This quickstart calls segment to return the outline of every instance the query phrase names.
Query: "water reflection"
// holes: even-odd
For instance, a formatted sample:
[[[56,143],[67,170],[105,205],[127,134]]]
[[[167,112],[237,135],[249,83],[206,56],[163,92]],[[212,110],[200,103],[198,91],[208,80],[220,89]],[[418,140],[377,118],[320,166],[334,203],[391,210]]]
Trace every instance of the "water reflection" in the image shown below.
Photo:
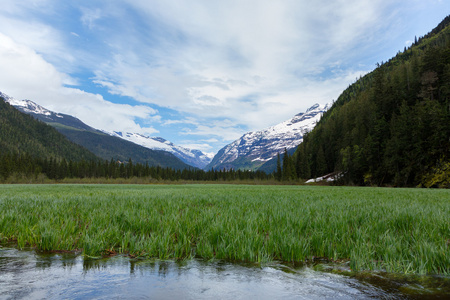
[[[197,260],[175,262],[171,261],[138,260],[120,256],[104,259],[83,259],[81,255],[65,254],[40,254],[33,251],[21,251],[11,248],[0,248],[0,299],[59,299],[63,298],[78,299],[105,299],[116,298],[139,299],[171,299],[175,298],[190,299],[242,299],[247,298],[270,299],[345,299],[353,298],[364,299],[382,298],[387,299],[432,298],[444,298],[450,295],[450,277],[391,277],[380,274],[361,274],[354,276],[344,276],[336,273],[337,268],[319,271],[313,266],[297,266],[273,263],[265,265],[245,264],[234,264],[221,261],[212,261],[208,262]]]

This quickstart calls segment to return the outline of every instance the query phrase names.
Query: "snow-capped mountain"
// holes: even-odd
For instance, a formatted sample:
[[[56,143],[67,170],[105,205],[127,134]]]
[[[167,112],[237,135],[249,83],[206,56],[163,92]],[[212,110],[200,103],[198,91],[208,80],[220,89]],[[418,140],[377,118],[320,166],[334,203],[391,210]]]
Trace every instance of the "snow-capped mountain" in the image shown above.
[[[105,132],[113,136],[119,137],[150,149],[157,150],[161,150],[169,152],[173,154],[184,162],[194,167],[203,168],[211,162],[212,156],[208,155],[204,153],[199,150],[190,149],[175,145],[161,137],[149,137],[141,134],[135,133],[127,133],[116,131],[112,132]]]
[[[6,102],[15,107],[26,113],[31,113],[48,116],[54,115],[61,118],[64,117],[59,114],[54,113],[35,103],[29,100],[18,100],[14,98],[0,92],[0,96],[5,99]]]
[[[102,131],[102,132],[112,136],[118,137],[128,141],[152,150],[161,150],[171,153],[187,164],[195,167],[202,168],[211,162],[212,156],[205,154],[198,150],[189,149],[178,146],[160,137],[149,137],[139,134],[133,133],[111,132]],[[29,100],[18,100],[0,92],[0,96],[7,102],[22,112],[29,114],[42,121],[51,124],[58,124],[71,127],[82,130],[94,132],[101,132],[87,125],[80,120],[72,116],[53,112]]]
[[[296,115],[291,119],[276,125],[260,131],[246,133],[240,138],[220,150],[213,159],[208,168],[222,169],[223,168],[235,168],[256,169],[266,162],[275,157],[278,153],[282,154],[285,148],[288,150],[297,147],[303,140],[303,135],[312,130],[323,114],[331,105],[323,105],[315,104],[304,113],[300,113]]]
[[[64,114],[56,113],[45,108],[37,104],[30,100],[18,100],[14,98],[4,94],[0,91],[0,96],[5,99],[5,101],[16,108],[20,111],[27,114],[32,115],[36,118],[46,123],[55,124],[60,124],[66,126],[72,127],[77,129],[95,132],[97,130],[87,125],[77,118],[69,115]]]

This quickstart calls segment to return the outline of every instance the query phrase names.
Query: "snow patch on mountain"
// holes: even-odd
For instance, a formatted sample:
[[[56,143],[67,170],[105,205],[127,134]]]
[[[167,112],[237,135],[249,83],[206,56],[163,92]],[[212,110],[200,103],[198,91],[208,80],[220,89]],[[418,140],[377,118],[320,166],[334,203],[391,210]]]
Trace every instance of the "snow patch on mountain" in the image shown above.
[[[59,114],[53,112],[37,104],[30,100],[19,100],[12,97],[10,97],[0,92],[0,96],[4,98],[6,102],[7,102],[11,105],[17,108],[21,108],[22,111],[26,113],[31,113],[48,116],[55,115],[56,117],[63,118],[63,116]]]
[[[164,139],[160,137],[151,137],[136,133],[126,133],[118,131],[112,132],[105,132],[111,135],[124,139],[153,150],[161,150],[169,152],[173,154],[179,158],[184,162],[194,167],[203,168],[210,163],[212,159],[212,155],[203,153],[199,150],[190,149],[175,145],[171,142]]]

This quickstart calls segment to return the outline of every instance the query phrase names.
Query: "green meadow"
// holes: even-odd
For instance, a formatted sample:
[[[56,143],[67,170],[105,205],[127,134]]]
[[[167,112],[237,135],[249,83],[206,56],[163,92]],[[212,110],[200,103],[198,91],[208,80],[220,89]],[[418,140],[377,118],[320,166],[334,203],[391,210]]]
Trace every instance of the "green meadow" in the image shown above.
[[[288,262],[311,262],[324,259],[331,262],[348,262],[352,271],[379,270],[398,273],[435,274],[450,274],[450,190],[304,186],[196,185],[0,185],[0,243],[15,242],[18,248],[33,247],[40,251],[80,251],[86,258],[123,254],[133,257],[181,260],[195,258],[253,262],[279,261]]]

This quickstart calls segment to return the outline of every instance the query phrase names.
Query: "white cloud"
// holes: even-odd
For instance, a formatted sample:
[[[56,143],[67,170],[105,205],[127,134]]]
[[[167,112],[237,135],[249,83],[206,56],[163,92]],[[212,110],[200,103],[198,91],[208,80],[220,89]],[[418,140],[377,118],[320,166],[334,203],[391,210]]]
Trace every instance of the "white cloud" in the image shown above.
[[[360,70],[339,70],[339,65],[334,66],[327,78],[320,78],[315,81],[307,78],[319,75],[338,60],[348,59],[349,52],[363,39],[373,39],[369,33],[377,30],[376,24],[385,11],[388,1],[339,1],[335,2],[263,1],[229,1],[225,2],[195,1],[183,2],[166,0],[162,1],[126,1],[149,20],[147,25],[149,44],[126,37],[126,33],[136,29],[130,28],[120,28],[123,34],[112,39],[113,52],[120,53],[98,67],[96,82],[108,88],[112,93],[129,96],[140,101],[171,108],[205,119],[225,118],[237,122],[244,122],[252,129],[271,125],[305,109],[317,102],[328,102],[337,97],[348,84],[348,77],[366,71],[367,67]],[[163,28],[155,33],[152,27]],[[156,38],[157,46],[152,45]]]
[[[170,119],[163,122],[162,125],[165,126],[172,125],[183,124],[187,125],[188,124],[192,125],[196,125],[198,124],[198,120],[194,119],[196,118],[189,117],[188,118],[175,120],[170,120]]]
[[[78,89],[64,87],[67,83],[73,81],[69,76],[56,70],[54,66],[47,62],[33,50],[25,46],[16,43],[4,34],[0,33],[0,65],[4,72],[0,72],[0,91],[19,99],[30,99],[51,110],[76,116],[89,125],[98,128],[106,130],[115,130],[119,129],[146,134],[153,134],[158,131],[151,127],[142,127],[134,122],[135,118],[156,118],[157,111],[147,106],[135,106],[120,104],[114,104],[105,100],[103,96],[87,93]]]
[[[43,12],[45,17],[53,17],[55,13],[55,9],[51,0],[36,0],[14,1],[5,0],[6,4],[2,2],[2,11],[0,14],[0,21],[1,27],[0,32],[9,37],[15,42],[31,49],[41,55],[45,57],[46,61],[58,66],[59,71],[63,70],[67,72],[71,70],[71,66],[75,63],[75,55],[69,51],[64,44],[64,33],[50,24],[40,21]]]
[[[180,135],[202,136],[212,136],[219,137],[222,141],[227,142],[233,141],[241,136],[243,132],[238,123],[237,125],[234,121],[225,119],[226,120],[218,120],[199,122],[196,124],[194,129],[188,128],[187,127],[181,130]]]
[[[18,98],[29,98],[58,111],[72,113],[102,129],[112,129],[150,134],[179,127],[179,136],[163,136],[172,141],[187,144],[209,144],[215,146],[237,138],[248,130],[259,130],[283,121],[317,103],[327,103],[336,98],[356,78],[373,68],[376,62],[387,59],[403,48],[403,41],[414,37],[402,37],[398,49],[390,43],[408,26],[404,12],[422,10],[431,5],[445,6],[439,1],[362,0],[310,1],[232,0],[224,1],[194,0],[190,1],[170,0],[126,0],[116,1],[96,0],[85,2],[46,0],[4,0],[0,13],[0,50],[0,67],[9,73],[0,75],[0,90]],[[96,95],[81,91],[86,81],[101,86],[111,94]],[[107,101],[110,95],[130,97],[143,105],[114,104]],[[175,110],[181,120],[151,109],[148,104]],[[216,142],[197,142],[212,137]],[[416,13],[419,19],[429,19]],[[382,52],[390,47],[396,49]]]
[[[81,22],[90,29],[93,29],[95,25],[96,21],[100,20],[103,16],[102,11],[100,8],[93,9],[83,8],[80,10],[82,11]]]
[[[206,154],[210,154],[213,149],[213,147],[208,143],[188,143],[190,142],[184,143],[182,142],[178,145],[180,146],[189,149],[194,149],[199,150]]]

